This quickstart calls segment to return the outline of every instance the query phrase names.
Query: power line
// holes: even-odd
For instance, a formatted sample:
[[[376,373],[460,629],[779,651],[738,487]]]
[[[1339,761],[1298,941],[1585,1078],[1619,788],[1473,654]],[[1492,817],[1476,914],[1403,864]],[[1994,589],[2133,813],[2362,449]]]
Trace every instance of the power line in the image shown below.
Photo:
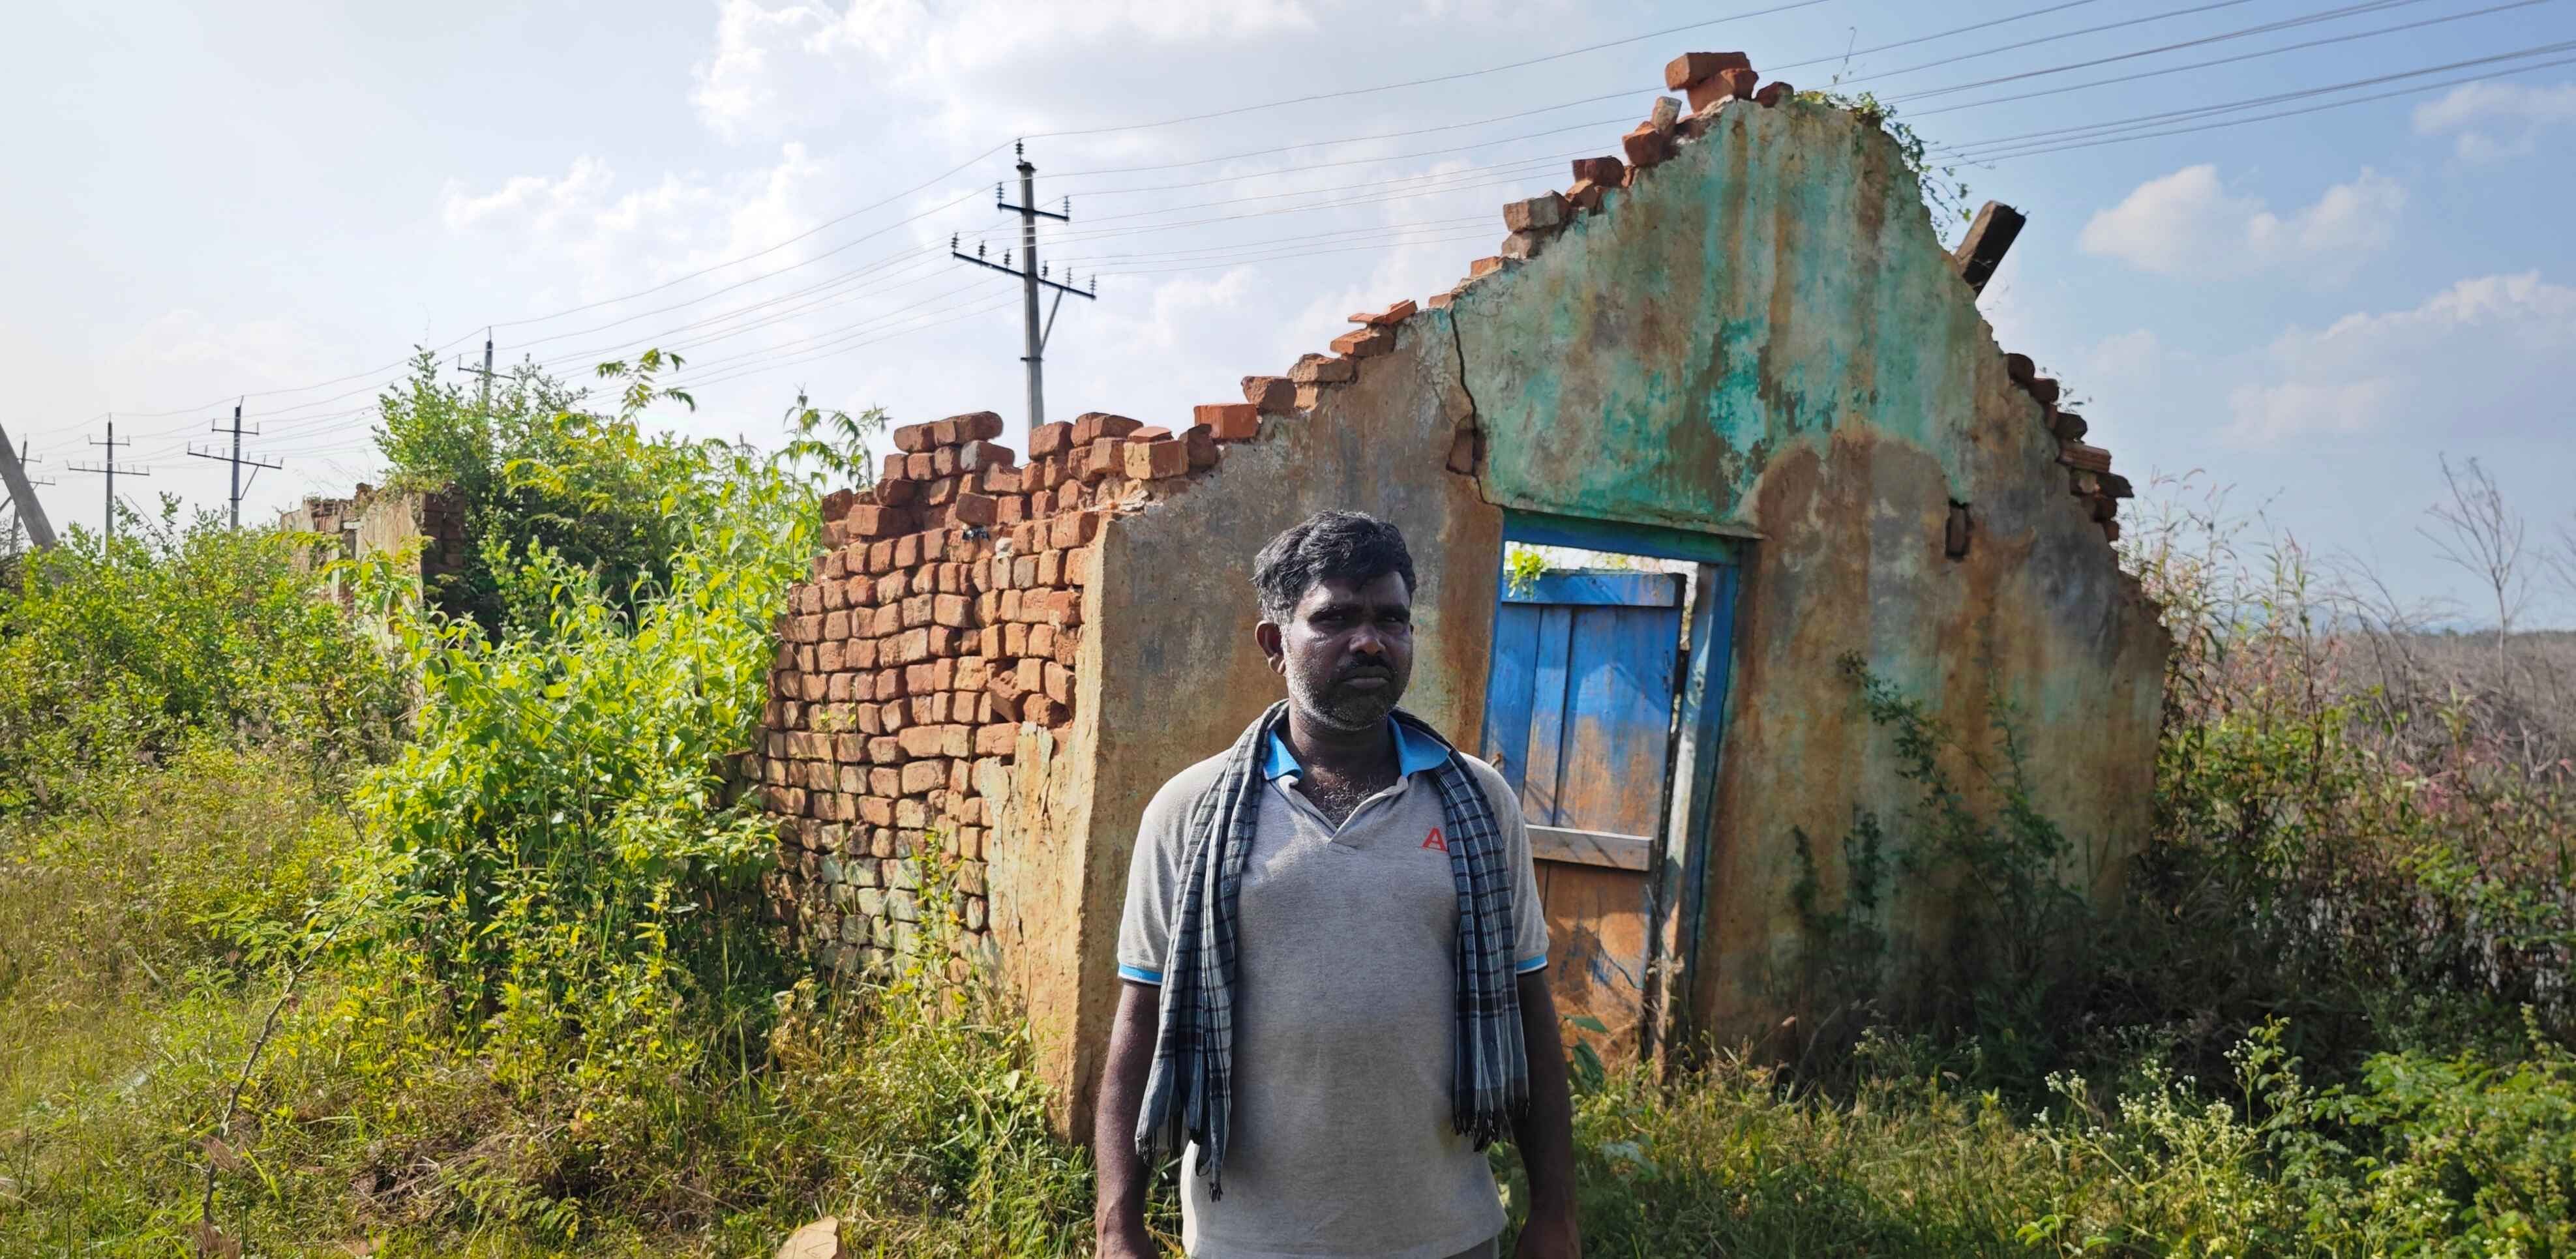
[[[2154,126],[2160,123],[2240,111],[2476,66],[2548,55],[2576,47],[2576,40],[2562,42],[2320,86],[2220,103],[2143,115],[2115,121],[2054,128],[1935,148],[1931,151],[1973,162],[1980,151],[2009,149],[2033,141],[2051,142],[2085,132],[2109,132]]]
[[[1964,159],[1982,164],[2024,157],[2211,130],[2314,113],[2332,109],[2472,83],[2499,75],[2518,74],[2576,63],[2576,57],[2563,57],[2528,65],[2507,67],[2491,72],[2464,76],[2290,110],[2132,134],[2074,138],[2058,143],[2038,143],[2013,151]],[[2556,46],[2561,50],[2576,48],[2576,42]]]
[[[2304,26],[2351,16],[2419,4],[2425,0],[2368,0],[2336,9],[2165,45],[2068,63],[2064,65],[2006,75],[1909,94],[1909,99],[1925,99],[1967,90],[2096,66]]]
[[[2360,32],[2350,33],[2186,64],[2011,95],[1949,105],[1935,109],[1907,112],[1908,119],[1916,120],[1960,110],[2031,99],[2233,63],[2432,26],[2552,2],[2548,0],[2515,0],[2502,4]],[[1893,99],[1897,104],[1919,97],[1901,96]]]
[[[1066,138],[1120,132],[1157,129],[1187,122],[1198,122],[1305,103],[1346,98],[1455,81],[1522,68],[1696,29],[1814,7],[1825,0],[1797,0],[1791,3],[1714,18],[1489,67],[1374,86],[1298,96],[1215,111],[1204,111],[1141,124],[1033,133],[1025,139]]]

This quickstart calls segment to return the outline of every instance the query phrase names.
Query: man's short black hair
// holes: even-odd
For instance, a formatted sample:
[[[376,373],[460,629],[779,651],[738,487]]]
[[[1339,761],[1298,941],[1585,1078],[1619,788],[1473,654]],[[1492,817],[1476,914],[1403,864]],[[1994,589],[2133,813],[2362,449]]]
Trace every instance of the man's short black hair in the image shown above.
[[[1254,579],[1264,620],[1286,625],[1307,590],[1328,578],[1362,585],[1391,572],[1401,575],[1409,596],[1417,587],[1415,567],[1403,536],[1394,524],[1359,512],[1328,509],[1274,536],[1256,556]]]

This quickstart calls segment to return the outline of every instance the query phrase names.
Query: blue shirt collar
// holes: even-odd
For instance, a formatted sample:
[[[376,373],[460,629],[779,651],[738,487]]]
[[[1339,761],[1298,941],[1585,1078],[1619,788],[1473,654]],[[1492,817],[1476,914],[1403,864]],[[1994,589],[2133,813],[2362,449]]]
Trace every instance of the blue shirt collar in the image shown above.
[[[1401,776],[1407,776],[1436,767],[1447,760],[1448,750],[1435,740],[1415,732],[1390,719]],[[1273,779],[1302,772],[1302,768],[1280,733],[1274,730],[1263,769],[1265,777]]]

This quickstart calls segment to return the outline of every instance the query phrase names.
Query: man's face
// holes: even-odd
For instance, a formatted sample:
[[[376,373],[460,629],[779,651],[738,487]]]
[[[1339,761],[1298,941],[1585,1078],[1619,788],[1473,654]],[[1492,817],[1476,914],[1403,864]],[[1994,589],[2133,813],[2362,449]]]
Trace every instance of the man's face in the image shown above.
[[[1386,719],[1409,683],[1412,646],[1411,597],[1400,574],[1388,573],[1361,584],[1329,579],[1309,587],[1285,625],[1263,624],[1261,638],[1273,666],[1286,680],[1293,705],[1309,719],[1334,729],[1359,730]]]

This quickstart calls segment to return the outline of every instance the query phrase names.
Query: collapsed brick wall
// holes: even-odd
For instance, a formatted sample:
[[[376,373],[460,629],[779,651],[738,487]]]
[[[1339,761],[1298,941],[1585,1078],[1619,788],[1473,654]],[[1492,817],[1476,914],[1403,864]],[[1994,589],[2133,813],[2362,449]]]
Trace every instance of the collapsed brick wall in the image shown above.
[[[772,918],[796,946],[833,971],[869,971],[922,951],[925,880],[952,867],[947,971],[961,978],[969,961],[993,962],[988,875],[1003,794],[1023,728],[1044,728],[1061,744],[1071,737],[1084,601],[1104,520],[1164,499],[1218,463],[1221,445],[1258,433],[1261,396],[1286,405],[1287,382],[1262,377],[1253,402],[1199,408],[1200,423],[1179,432],[1102,412],[1036,428],[1027,465],[997,442],[1003,422],[990,411],[902,427],[873,487],[828,495],[823,504],[826,551],[792,590],[780,627],[755,771],[769,811],[781,818],[775,868],[764,877]]]
[[[1002,807],[1025,730],[1045,729],[1060,749],[1072,742],[1084,622],[1084,592],[1097,573],[1098,539],[1118,519],[1185,491],[1221,466],[1228,444],[1256,439],[1267,420],[1333,416],[1331,397],[1395,351],[1399,329],[1418,309],[1409,301],[1350,319],[1361,326],[1277,376],[1245,377],[1244,400],[1197,407],[1193,426],[1176,431],[1101,412],[1033,430],[1026,465],[999,443],[1000,417],[986,411],[899,429],[875,486],[824,500],[826,552],[793,590],[781,624],[761,749],[749,767],[780,823],[776,867],[764,877],[773,917],[793,944],[833,971],[865,971],[919,953],[932,856],[954,868],[948,974],[996,960],[988,872],[1004,833]],[[1664,99],[1621,141],[1624,154],[1575,160],[1569,188],[1505,205],[1501,253],[1472,263],[1466,279],[1422,305],[1445,310],[1473,287],[1531,262],[1580,217],[1609,214],[1659,166],[1712,134],[1729,109],[1774,109],[1796,97],[1788,83],[1761,84],[1743,55],[1689,53],[1667,68],[1667,84],[1689,100]],[[2084,444],[2085,421],[2056,407],[2059,389],[2021,355],[2006,355],[2006,375],[2036,402],[2070,482],[2107,538],[2117,540],[2116,503],[2131,487],[2109,471],[2109,452]],[[1454,418],[1446,471],[1474,478],[1486,460],[1485,438],[1471,404]],[[1942,545],[1954,559],[1965,554],[1976,523],[1966,504],[1955,504]]]
[[[463,509],[452,494],[383,489],[361,482],[351,498],[305,497],[299,506],[281,511],[277,527],[286,532],[323,534],[334,541],[297,556],[298,569],[310,572],[333,560],[364,558],[418,545],[417,574],[435,588],[434,580],[463,570],[468,544]],[[345,607],[354,596],[345,582],[336,582],[331,593]]]

